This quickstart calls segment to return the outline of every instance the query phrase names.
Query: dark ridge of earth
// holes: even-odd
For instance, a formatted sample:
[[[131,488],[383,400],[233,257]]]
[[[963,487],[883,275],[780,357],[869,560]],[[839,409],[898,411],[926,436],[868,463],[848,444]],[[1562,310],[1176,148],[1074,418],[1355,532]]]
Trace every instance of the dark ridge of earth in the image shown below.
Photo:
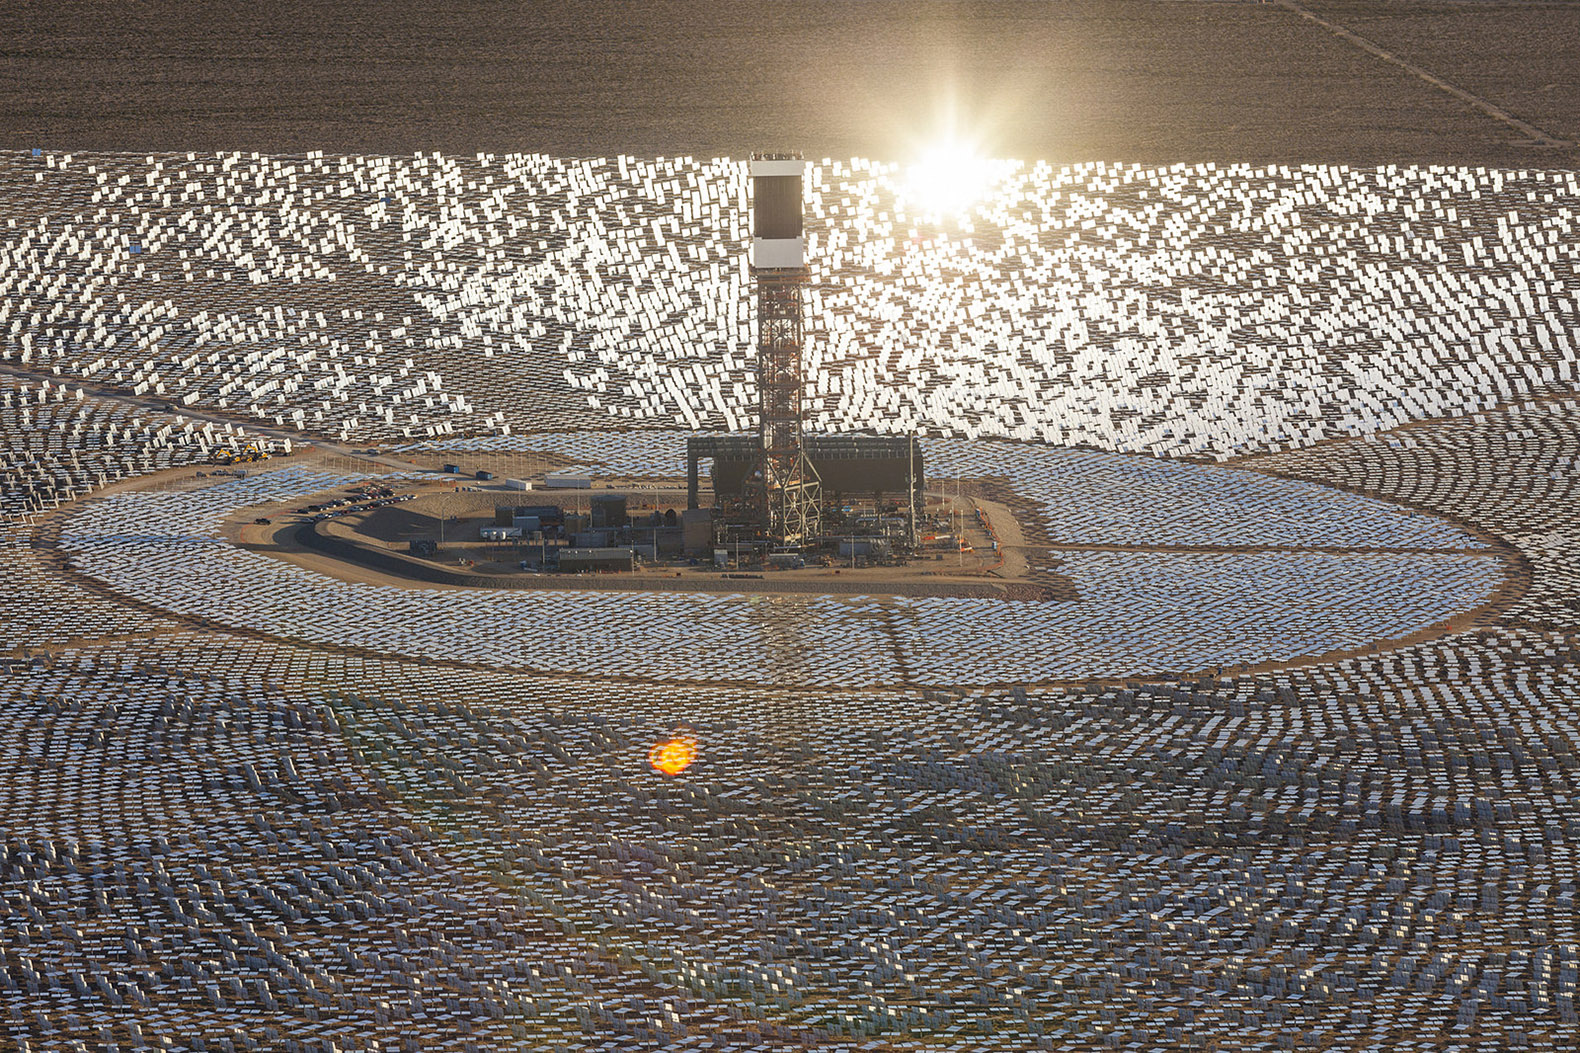
[[[13,0],[0,6],[0,149],[409,153],[415,151],[740,156],[754,149],[794,147],[810,155],[903,160],[953,122],[996,156],[1072,161],[1427,162],[1568,168],[1580,160],[1577,150],[1529,147],[1507,126],[1277,4],[1071,0],[1059,3],[797,2],[507,3],[500,0],[347,0],[127,3],[122,0]],[[1573,137],[1580,100],[1580,6],[1514,3],[1401,3],[1382,5],[1314,3],[1315,10],[1550,133]]]

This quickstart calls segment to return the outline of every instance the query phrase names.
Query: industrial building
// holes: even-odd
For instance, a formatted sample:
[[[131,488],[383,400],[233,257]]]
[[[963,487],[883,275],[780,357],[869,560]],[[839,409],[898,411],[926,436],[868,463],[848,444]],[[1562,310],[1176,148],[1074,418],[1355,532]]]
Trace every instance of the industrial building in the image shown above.
[[[913,437],[854,433],[837,435],[806,435],[802,441],[806,458],[820,480],[820,501],[826,509],[856,506],[873,509],[890,506],[908,513],[922,505],[925,474],[922,450]],[[739,507],[757,467],[759,446],[752,435],[703,435],[687,439],[688,509],[700,508],[702,462],[709,462],[714,508]]]
[[[570,547],[560,549],[558,553],[558,570],[563,573],[604,572],[630,572],[634,567],[635,554],[631,548],[605,547]]]

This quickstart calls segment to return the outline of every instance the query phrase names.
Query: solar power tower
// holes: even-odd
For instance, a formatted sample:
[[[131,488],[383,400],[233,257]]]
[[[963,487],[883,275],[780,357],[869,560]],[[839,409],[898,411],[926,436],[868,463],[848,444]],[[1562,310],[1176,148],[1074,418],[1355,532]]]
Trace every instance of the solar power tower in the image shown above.
[[[769,544],[778,548],[795,548],[807,543],[819,533],[819,479],[805,452],[803,438],[805,375],[804,336],[804,290],[809,281],[802,221],[802,186],[806,163],[798,154],[754,154],[750,160],[753,228],[751,270],[757,297],[757,373],[760,461],[749,488],[749,498]]]

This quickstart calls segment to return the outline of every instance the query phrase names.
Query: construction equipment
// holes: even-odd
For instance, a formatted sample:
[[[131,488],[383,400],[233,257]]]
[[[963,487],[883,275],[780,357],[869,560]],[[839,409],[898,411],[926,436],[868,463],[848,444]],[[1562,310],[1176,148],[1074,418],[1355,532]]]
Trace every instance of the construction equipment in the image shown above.
[[[270,454],[262,449],[255,443],[250,443],[237,449],[222,447],[212,452],[209,459],[210,463],[223,465],[256,462],[268,459]]]

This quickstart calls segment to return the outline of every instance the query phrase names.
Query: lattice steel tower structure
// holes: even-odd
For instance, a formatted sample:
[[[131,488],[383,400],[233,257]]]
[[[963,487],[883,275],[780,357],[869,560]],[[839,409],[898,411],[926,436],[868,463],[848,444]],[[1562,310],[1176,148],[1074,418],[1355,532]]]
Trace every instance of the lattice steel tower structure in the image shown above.
[[[747,491],[768,544],[785,549],[802,546],[819,534],[819,477],[806,455],[803,440],[804,397],[806,377],[804,353],[804,290],[809,281],[802,221],[802,186],[806,163],[798,154],[754,154],[750,161],[753,227],[751,273],[756,289],[758,335],[756,364],[760,461]]]

